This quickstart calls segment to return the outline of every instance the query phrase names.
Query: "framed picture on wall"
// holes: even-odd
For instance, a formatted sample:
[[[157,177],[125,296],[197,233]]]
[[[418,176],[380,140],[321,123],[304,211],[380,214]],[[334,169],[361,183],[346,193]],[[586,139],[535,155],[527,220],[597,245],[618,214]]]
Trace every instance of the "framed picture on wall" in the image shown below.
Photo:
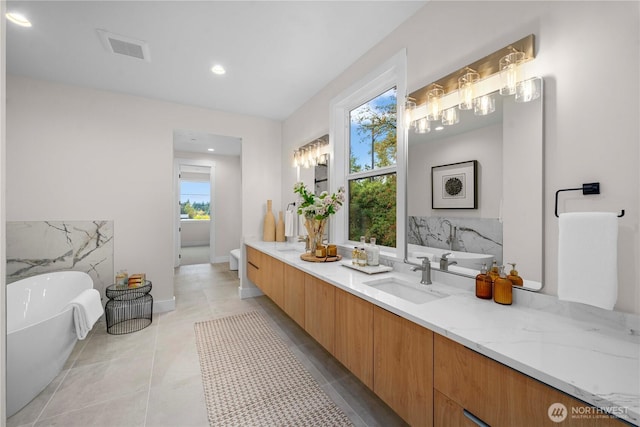
[[[432,209],[477,209],[477,160],[468,161],[451,164],[432,167],[431,171],[432,185]]]

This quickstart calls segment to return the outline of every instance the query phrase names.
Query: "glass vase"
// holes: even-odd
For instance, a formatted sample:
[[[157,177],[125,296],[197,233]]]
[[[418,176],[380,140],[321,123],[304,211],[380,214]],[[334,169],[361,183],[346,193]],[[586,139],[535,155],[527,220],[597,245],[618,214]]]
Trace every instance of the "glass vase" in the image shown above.
[[[317,246],[322,245],[323,241],[324,234],[327,218],[320,219],[310,218],[306,218],[305,225],[309,238],[310,253],[315,256]]]

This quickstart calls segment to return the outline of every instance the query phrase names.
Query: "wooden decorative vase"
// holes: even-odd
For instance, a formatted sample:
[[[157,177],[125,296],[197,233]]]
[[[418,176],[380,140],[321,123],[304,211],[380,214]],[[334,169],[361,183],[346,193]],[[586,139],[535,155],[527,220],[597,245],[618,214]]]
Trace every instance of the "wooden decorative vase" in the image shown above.
[[[276,225],[275,218],[272,211],[272,200],[267,200],[267,210],[264,218],[263,231],[263,240],[267,242],[271,242],[275,241],[276,233]]]
[[[285,232],[285,226],[283,216],[283,212],[279,211],[278,221],[276,227],[276,241],[279,242],[284,242],[286,241]]]

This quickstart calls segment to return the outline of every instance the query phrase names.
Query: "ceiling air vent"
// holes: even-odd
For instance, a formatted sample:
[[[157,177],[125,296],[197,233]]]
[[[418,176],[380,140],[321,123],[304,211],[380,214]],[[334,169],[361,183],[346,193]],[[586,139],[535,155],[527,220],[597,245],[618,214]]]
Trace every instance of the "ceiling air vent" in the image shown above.
[[[150,62],[149,46],[146,42],[128,37],[112,33],[104,30],[98,29],[97,32],[105,49],[109,52],[144,60]]]

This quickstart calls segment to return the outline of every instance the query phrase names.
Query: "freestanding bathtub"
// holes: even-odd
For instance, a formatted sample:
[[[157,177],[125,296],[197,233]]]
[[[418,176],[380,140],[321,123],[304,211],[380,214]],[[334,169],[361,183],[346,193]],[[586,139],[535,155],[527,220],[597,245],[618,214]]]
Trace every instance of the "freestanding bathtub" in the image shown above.
[[[13,415],[41,392],[61,371],[72,351],[77,340],[73,318],[73,310],[67,304],[84,290],[93,288],[93,281],[87,273],[73,271],[62,271],[43,274],[23,279],[7,285],[6,297],[7,313],[7,381],[6,386],[7,400],[6,404],[7,416]]]

